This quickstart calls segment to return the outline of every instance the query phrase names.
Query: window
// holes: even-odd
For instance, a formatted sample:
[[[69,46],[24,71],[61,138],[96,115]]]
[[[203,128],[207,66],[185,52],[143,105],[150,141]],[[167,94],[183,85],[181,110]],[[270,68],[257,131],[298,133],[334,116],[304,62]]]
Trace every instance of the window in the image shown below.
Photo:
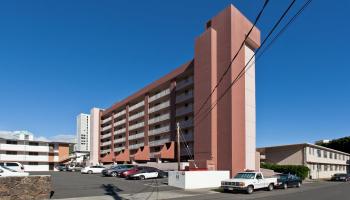
[[[328,171],[328,165],[324,165],[324,171]]]
[[[40,155],[39,154],[38,152],[29,152],[29,155],[36,156]]]
[[[327,158],[327,151],[324,151],[324,158]]]
[[[334,153],[330,152],[329,157],[331,159],[333,159],[333,154]]]
[[[6,163],[6,166],[15,167],[20,166],[16,163]]]
[[[320,164],[317,164],[317,171],[321,171],[322,169]]]
[[[330,171],[333,171],[333,165],[330,165]]]
[[[17,155],[17,152],[15,151],[6,151],[6,154],[9,155]]]
[[[29,165],[38,165],[38,162],[29,162]]]
[[[6,144],[17,144],[17,141],[14,141],[8,140],[7,139]]]
[[[39,146],[39,143],[37,142],[29,142],[29,145],[32,146]]]
[[[315,169],[315,164],[312,164],[312,167],[314,171]]]
[[[339,155],[335,153],[334,155],[334,159],[337,159],[337,155]]]
[[[318,149],[317,152],[318,157],[321,157],[321,150]]]

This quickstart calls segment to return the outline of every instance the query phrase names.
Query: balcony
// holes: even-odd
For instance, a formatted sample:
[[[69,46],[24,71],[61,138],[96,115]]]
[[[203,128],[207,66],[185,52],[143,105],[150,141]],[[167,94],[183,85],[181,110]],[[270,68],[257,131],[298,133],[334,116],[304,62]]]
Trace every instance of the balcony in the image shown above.
[[[193,127],[193,119],[190,119],[186,121],[182,121],[178,123],[180,123],[180,127],[181,129],[186,128]]]
[[[123,138],[114,139],[114,143],[121,143],[126,141],[126,138],[125,137],[121,137]]]
[[[129,116],[128,120],[129,118],[129,121],[139,118],[143,116],[144,116],[144,111],[142,111],[140,112],[130,116]]]
[[[101,131],[105,131],[111,129],[112,127],[112,125],[107,125],[109,126],[102,127]]]
[[[135,144],[129,145],[129,149],[137,149],[144,146],[144,143],[137,143],[139,144]]]
[[[133,135],[129,135],[128,140],[130,140],[128,141],[133,140],[141,138],[144,138],[144,132],[140,132],[142,133],[138,133]]]
[[[106,134],[102,135],[101,134],[101,139],[103,139],[111,137],[111,133]]]
[[[166,96],[170,94],[170,89],[169,88],[165,90],[164,90],[157,94],[150,97],[149,98],[149,102],[150,102],[154,101],[162,97]]]
[[[129,112],[141,107],[144,106],[144,101],[142,101],[134,105],[129,107]]]
[[[191,77],[190,77],[187,79],[181,81],[176,84],[176,90],[180,90],[194,83],[194,80],[192,75]]]
[[[110,152],[110,149],[106,149],[104,150],[100,150],[101,155],[102,154],[106,154]]]
[[[114,152],[118,152],[124,150],[126,148],[124,147],[116,147],[115,149],[114,147]]]
[[[102,141],[101,146],[106,146],[111,144],[111,141],[106,141],[108,142],[103,142]]]
[[[116,130],[114,133],[114,135],[121,134],[121,133],[125,133],[126,132],[126,128],[121,128],[123,129]]]
[[[186,107],[182,107],[176,110],[176,116],[180,116],[185,115],[191,113],[193,113],[193,104],[190,105]]]
[[[44,145],[43,147],[42,145],[36,146],[27,145],[16,144],[18,145],[10,144],[0,144],[0,150],[17,151],[27,151],[44,152],[49,152],[49,146]]]
[[[107,118],[103,120],[102,119],[102,124],[106,123],[110,121],[111,121],[112,117],[112,116]]]
[[[125,114],[126,114],[126,110],[125,109],[119,112],[114,115],[114,118],[117,118]]]
[[[165,126],[160,128],[149,130],[148,136],[149,134],[149,136],[156,135],[163,133],[171,131],[170,130],[170,126]]]
[[[170,102],[169,100],[167,101],[162,103],[156,106],[149,108],[149,113],[152,113],[162,109],[166,108],[170,106]]]
[[[166,143],[171,141],[171,139],[169,138],[163,138],[163,139],[152,141],[150,141],[150,145],[151,147],[156,146],[160,146],[165,144]]]
[[[134,130],[141,127],[144,127],[144,122],[142,122],[129,126],[129,130]]]
[[[166,114],[164,114],[160,116],[149,119],[148,124],[152,124],[163,121],[170,119],[170,114],[168,113]]]
[[[178,96],[176,96],[176,103],[179,103],[193,98],[193,90],[189,91],[186,95],[186,93],[184,93]]]
[[[126,121],[126,119],[122,119],[122,120],[117,121],[114,123],[114,127],[124,124]]]

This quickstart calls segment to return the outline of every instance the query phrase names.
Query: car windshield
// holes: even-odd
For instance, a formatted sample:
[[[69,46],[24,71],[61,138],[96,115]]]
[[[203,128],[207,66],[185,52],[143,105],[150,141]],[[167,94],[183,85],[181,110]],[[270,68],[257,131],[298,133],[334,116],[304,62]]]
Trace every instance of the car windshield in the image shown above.
[[[233,178],[246,179],[254,179],[255,175],[255,173],[239,173]]]
[[[17,172],[17,171],[4,166],[0,166],[3,168],[9,171],[13,172]]]

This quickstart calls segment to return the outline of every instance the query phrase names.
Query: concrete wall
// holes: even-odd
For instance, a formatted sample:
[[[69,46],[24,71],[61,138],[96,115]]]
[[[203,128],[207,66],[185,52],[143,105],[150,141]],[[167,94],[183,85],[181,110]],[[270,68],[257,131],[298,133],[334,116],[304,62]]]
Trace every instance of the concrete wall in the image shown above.
[[[52,192],[51,177],[49,176],[29,176],[25,177],[0,177],[0,199],[5,200],[13,200],[11,199],[20,200],[49,199],[51,190]]]
[[[282,147],[276,148],[271,148],[265,149],[264,153],[261,153],[266,156],[266,158],[265,162],[269,163],[273,163],[283,165],[303,165],[303,147],[301,146],[286,146]]]

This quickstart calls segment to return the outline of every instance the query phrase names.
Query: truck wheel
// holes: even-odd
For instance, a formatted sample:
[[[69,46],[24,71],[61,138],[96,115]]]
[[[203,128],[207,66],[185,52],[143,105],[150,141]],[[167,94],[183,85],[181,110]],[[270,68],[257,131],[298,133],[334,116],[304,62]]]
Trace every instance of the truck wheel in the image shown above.
[[[288,186],[285,182],[283,185],[283,189],[288,189]]]
[[[267,189],[269,190],[267,191],[272,191],[274,189],[274,185],[273,184],[269,184]]]
[[[246,192],[249,194],[252,194],[254,190],[253,186],[249,185],[247,188]]]
[[[90,170],[86,173],[90,174],[94,173]]]

